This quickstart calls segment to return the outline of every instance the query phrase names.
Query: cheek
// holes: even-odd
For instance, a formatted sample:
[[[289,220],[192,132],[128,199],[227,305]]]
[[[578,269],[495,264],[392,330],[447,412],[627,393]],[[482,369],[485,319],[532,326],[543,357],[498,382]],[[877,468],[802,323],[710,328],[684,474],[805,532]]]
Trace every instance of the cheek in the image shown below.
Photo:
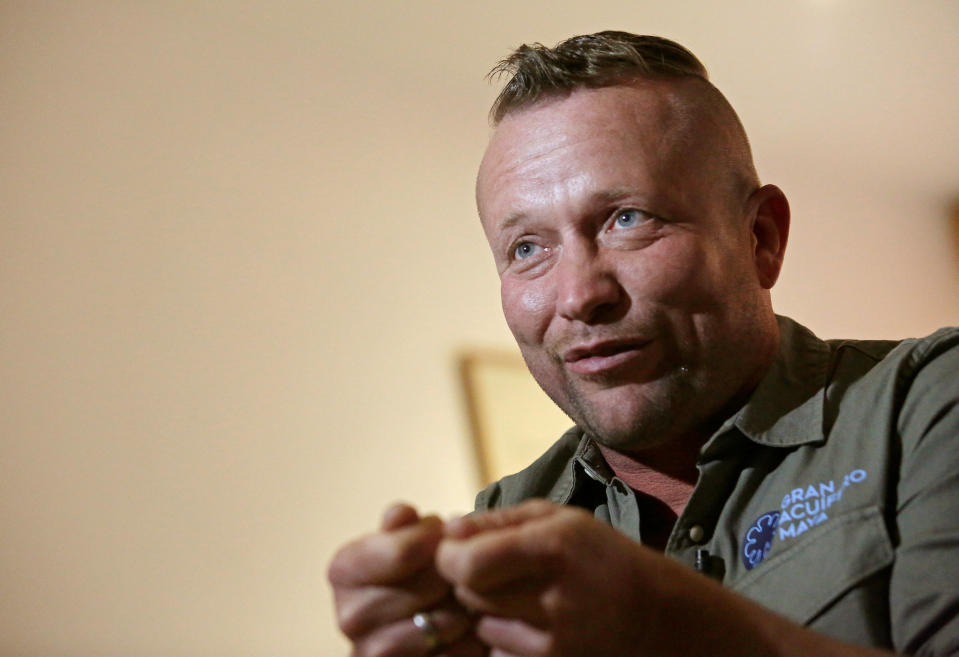
[[[519,343],[524,344],[540,342],[552,313],[552,306],[548,292],[542,286],[529,284],[520,286],[512,285],[505,282],[501,284],[501,297],[503,310],[507,323]]]
[[[645,254],[640,265],[624,273],[631,281],[629,287],[637,293],[639,303],[644,300],[673,307],[680,307],[692,311],[703,305],[708,305],[715,300],[717,292],[717,282],[723,280],[724,275],[715,253],[692,241],[685,243],[677,241],[670,244],[663,244],[664,248],[657,252]]]
[[[702,263],[697,256],[686,252],[671,252],[665,250],[654,257],[646,257],[637,259],[618,272],[618,277],[621,284],[628,292],[632,302],[641,306],[647,304],[671,306],[683,305],[702,292],[700,288],[709,278]]]
[[[527,288],[522,293],[519,298],[520,305],[524,311],[530,315],[541,316],[549,312],[549,303],[546,295],[543,290],[536,288]]]

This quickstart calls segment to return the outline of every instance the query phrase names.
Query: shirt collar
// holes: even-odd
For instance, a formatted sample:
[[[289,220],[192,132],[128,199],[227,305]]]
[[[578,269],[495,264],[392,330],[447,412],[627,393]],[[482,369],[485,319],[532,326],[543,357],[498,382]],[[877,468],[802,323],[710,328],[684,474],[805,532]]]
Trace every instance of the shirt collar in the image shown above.
[[[614,475],[595,443],[587,434],[578,427],[574,427],[570,432],[578,432],[580,437],[577,447],[564,472],[557,483],[546,497],[550,501],[560,504],[570,504],[574,497],[598,483],[604,486],[609,484]]]
[[[788,447],[825,441],[824,416],[825,393],[832,359],[830,347],[806,328],[787,318],[779,316],[780,342],[777,358],[748,401],[732,419],[732,423],[749,439],[762,445]]]

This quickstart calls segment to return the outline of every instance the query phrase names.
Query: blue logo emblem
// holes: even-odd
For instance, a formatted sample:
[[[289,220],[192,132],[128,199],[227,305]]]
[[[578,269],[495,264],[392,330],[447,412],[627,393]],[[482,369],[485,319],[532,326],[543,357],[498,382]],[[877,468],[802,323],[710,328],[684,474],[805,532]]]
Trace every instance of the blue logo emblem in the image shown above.
[[[780,515],[780,511],[770,511],[759,517],[744,535],[742,558],[746,569],[750,570],[762,562],[771,547]]]

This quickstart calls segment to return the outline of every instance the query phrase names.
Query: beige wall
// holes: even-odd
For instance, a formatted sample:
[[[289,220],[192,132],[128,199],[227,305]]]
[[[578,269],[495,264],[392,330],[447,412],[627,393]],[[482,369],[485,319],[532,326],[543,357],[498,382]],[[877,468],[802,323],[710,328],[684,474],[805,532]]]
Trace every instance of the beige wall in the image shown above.
[[[554,41],[569,34],[615,26],[680,38],[702,55],[751,128],[763,178],[781,183],[793,200],[795,223],[789,263],[776,297],[779,307],[825,334],[905,335],[956,322],[959,276],[943,210],[956,188],[955,92],[957,10],[954,2],[926,3],[924,11],[882,21],[831,8],[829,2],[719,4],[668,10],[660,3],[574,2],[562,13],[550,2],[182,2],[0,2],[0,515],[0,656],[338,655],[347,652],[331,621],[325,566],[338,543],[372,526],[382,505],[399,497],[444,513],[468,509],[477,482],[452,357],[460,346],[510,344],[499,311],[494,271],[473,214],[472,175],[486,138],[485,112],[494,92],[481,79],[494,60],[522,40]],[[879,76],[871,59],[852,56],[848,85],[820,78],[850,25],[867,25],[865,50],[891,39],[905,20],[920,57],[936,55],[949,74],[925,71],[919,83],[898,67]],[[755,28],[781,18],[791,27],[782,33]],[[900,79],[912,80],[911,103],[902,106]],[[882,153],[910,173],[882,168]]]

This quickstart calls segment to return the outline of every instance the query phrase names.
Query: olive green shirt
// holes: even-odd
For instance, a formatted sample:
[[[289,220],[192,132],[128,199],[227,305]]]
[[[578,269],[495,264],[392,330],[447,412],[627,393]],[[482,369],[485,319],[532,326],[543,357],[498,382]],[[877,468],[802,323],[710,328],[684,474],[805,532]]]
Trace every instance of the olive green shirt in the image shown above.
[[[781,340],[778,358],[745,405],[722,425],[700,450],[698,482],[669,539],[665,554],[693,566],[698,552],[707,572],[727,587],[795,621],[842,640],[919,655],[959,655],[959,329],[944,329],[926,338],[901,342],[836,340],[825,342],[791,320],[779,317]],[[634,491],[613,475],[590,438],[574,427],[530,467],[489,486],[477,496],[476,509],[509,506],[534,496],[583,507],[640,542],[639,502]]]

